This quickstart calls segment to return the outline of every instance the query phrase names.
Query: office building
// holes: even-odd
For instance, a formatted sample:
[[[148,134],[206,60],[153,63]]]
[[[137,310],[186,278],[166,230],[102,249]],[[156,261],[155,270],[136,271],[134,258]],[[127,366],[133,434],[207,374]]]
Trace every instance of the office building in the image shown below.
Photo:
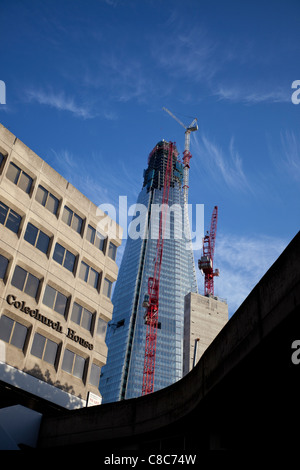
[[[97,230],[99,219],[96,206],[2,125],[0,125],[0,386],[18,389],[68,408],[85,406],[93,401],[100,404],[99,381],[102,367],[106,363],[107,351],[105,340],[107,325],[112,317],[113,306],[110,298],[113,284],[117,278],[116,251],[122,240],[115,232]]]
[[[138,213],[133,218],[131,227],[139,227],[139,233],[129,233],[112,301],[114,306],[113,317],[109,325],[107,336],[108,352],[107,364],[103,369],[100,388],[104,403],[136,397],[142,395],[142,387],[146,337],[145,312],[143,305],[144,296],[148,290],[148,280],[153,274],[157,243],[158,223],[157,211],[162,201],[164,181],[168,157],[169,143],[161,140],[154,148],[149,155],[147,168],[144,172],[142,189],[137,200]],[[184,209],[182,185],[183,173],[183,166],[178,160],[178,153],[175,145],[172,156],[172,172],[168,204],[169,209],[161,267],[159,305],[155,368],[154,391],[164,388],[182,378],[184,311],[184,296],[190,292],[197,292],[197,288],[193,252],[184,232]],[[146,217],[141,217],[142,208],[146,208]]]

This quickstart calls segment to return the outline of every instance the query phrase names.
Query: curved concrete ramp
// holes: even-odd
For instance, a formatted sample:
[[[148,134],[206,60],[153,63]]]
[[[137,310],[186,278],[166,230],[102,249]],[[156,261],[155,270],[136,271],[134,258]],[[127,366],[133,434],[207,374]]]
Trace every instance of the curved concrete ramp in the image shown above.
[[[62,447],[76,450],[85,449],[96,449],[107,454],[111,451],[134,450],[163,452],[173,450],[177,452],[207,449],[239,449],[280,448],[298,446],[296,428],[299,419],[300,367],[297,363],[297,350],[292,348],[293,341],[300,340],[300,231],[286,249],[253,290],[206,351],[194,369],[176,384],[146,397],[67,412],[51,417],[44,417],[40,433],[39,447],[43,449]]]

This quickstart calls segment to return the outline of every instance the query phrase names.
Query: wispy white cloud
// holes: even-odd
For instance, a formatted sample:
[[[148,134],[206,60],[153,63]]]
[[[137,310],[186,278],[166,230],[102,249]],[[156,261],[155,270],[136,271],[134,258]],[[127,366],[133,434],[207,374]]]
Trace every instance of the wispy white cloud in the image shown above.
[[[280,139],[281,137],[282,154],[283,158],[280,162],[281,165],[289,175],[291,177],[299,181],[300,179],[300,141],[299,137],[297,137],[293,131],[287,131],[281,132]]]
[[[227,300],[229,308],[230,315],[233,314],[266,272],[276,260],[288,244],[288,242],[277,237],[263,235],[251,236],[240,236],[229,234],[220,234],[217,239],[214,263],[214,267],[220,269],[220,277],[215,278],[215,294]],[[198,280],[200,294],[203,290],[204,280],[198,269]]]
[[[267,91],[258,89],[254,89],[249,91],[249,87],[244,89],[239,86],[227,86],[221,85],[216,88],[212,93],[214,95],[220,100],[226,100],[234,102],[240,102],[248,104],[268,103],[281,103],[290,102],[290,90],[285,90],[280,88],[272,89]]]
[[[204,171],[209,174],[210,177],[219,182],[222,181],[231,189],[243,191],[252,191],[243,169],[242,164],[242,159],[235,147],[234,139],[232,136],[226,153],[221,147],[221,146],[211,140],[202,132],[199,137],[192,133],[193,143],[193,154],[198,157],[194,161],[194,165]]]
[[[30,102],[36,102],[42,105],[50,106],[51,107],[63,111],[67,111],[75,116],[80,118],[87,119],[95,117],[95,115],[91,110],[90,106],[86,105],[81,105],[75,102],[74,98],[66,95],[64,92],[59,92],[47,91],[39,89],[27,89],[24,93],[25,99]]]

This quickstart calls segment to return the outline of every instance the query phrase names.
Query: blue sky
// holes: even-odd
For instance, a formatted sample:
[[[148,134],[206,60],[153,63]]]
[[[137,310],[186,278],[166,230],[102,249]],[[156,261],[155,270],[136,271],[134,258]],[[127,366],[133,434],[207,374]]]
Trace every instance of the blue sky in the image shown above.
[[[162,109],[164,105],[188,125],[197,116],[199,130],[192,134],[189,203],[205,205],[205,228],[209,228],[213,206],[218,205],[219,213],[214,267],[220,268],[220,276],[215,283],[215,293],[227,299],[231,315],[299,230],[300,138],[300,106],[291,103],[292,81],[300,79],[300,4],[298,0],[274,1],[130,0],[0,0],[0,55],[1,59],[0,78],[6,85],[6,105],[0,105],[0,122],[97,204],[106,203],[117,204],[119,195],[128,195],[128,204],[133,204],[141,187],[143,170],[146,166],[148,154],[160,139],[175,141],[181,154],[184,149],[184,129]],[[203,292],[203,278],[198,271],[199,291]],[[124,247],[119,250],[119,263]],[[196,262],[201,253],[195,252]]]

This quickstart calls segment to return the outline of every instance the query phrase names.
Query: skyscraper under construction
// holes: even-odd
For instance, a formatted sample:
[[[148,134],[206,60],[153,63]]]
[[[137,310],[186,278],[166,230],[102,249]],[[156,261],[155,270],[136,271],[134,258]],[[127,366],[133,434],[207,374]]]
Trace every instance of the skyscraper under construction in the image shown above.
[[[183,167],[178,158],[178,153],[175,145],[162,140],[154,148],[149,155],[147,168],[144,172],[143,186],[137,201],[137,212],[133,219],[139,226],[139,237],[129,231],[126,245],[112,301],[114,306],[113,317],[109,325],[106,341],[108,346],[107,364],[102,369],[100,388],[104,403],[142,396],[146,336],[147,328],[145,317],[144,298],[148,291],[148,280],[153,276],[154,262],[156,256],[159,227],[168,162],[171,162],[168,199],[168,210],[166,216],[166,225],[160,271],[159,303],[158,322],[156,333],[154,391],[161,389],[182,378],[183,360],[184,296],[190,292],[197,292],[197,285],[193,254],[189,237],[189,229],[186,220],[183,189]],[[145,216],[141,217],[141,208],[145,208]]]

